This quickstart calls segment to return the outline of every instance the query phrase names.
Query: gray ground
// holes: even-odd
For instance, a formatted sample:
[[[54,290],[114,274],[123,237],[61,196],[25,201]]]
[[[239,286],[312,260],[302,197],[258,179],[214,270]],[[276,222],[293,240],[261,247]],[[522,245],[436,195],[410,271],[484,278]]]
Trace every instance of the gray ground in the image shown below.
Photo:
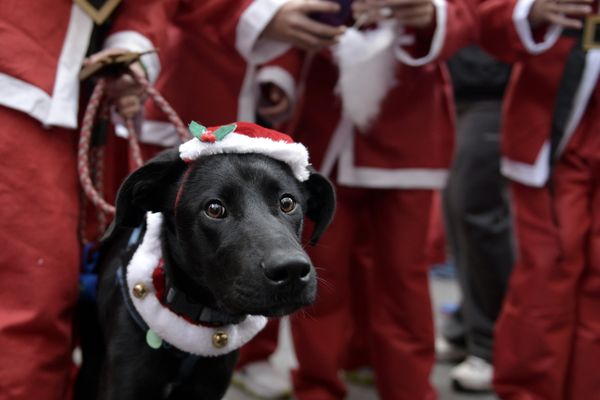
[[[440,400],[498,400],[493,394],[486,395],[464,394],[455,392],[452,390],[448,375],[452,365],[437,363],[432,379],[438,391],[438,396]],[[431,281],[432,292],[435,306],[437,323],[442,317],[439,312],[441,304],[448,303],[455,303],[459,297],[459,290],[454,280],[434,278]],[[280,346],[275,356],[273,361],[278,368],[284,369],[290,366],[295,362],[292,347],[291,348],[288,334],[284,334],[281,341]],[[346,400],[376,400],[378,397],[375,388],[369,386],[349,385],[349,395]],[[245,394],[233,386],[226,396],[225,400],[254,400],[254,398]],[[283,332],[286,332],[285,327]]]

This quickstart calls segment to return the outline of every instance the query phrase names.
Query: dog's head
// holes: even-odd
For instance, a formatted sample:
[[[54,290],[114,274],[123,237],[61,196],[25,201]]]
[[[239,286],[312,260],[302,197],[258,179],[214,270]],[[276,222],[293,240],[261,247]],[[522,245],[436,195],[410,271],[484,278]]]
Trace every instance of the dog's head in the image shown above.
[[[133,227],[140,225],[147,211],[164,213],[164,221],[162,237],[164,258],[181,287],[195,299],[232,315],[252,314],[256,315],[277,316],[288,314],[313,302],[316,292],[316,272],[301,244],[304,215],[315,221],[310,240],[314,245],[330,222],[334,214],[335,200],[333,187],[327,179],[312,170],[308,180],[300,182],[285,163],[261,154],[223,154],[206,156],[190,163],[183,163],[177,149],[164,152],[129,176],[119,189],[114,226]]]

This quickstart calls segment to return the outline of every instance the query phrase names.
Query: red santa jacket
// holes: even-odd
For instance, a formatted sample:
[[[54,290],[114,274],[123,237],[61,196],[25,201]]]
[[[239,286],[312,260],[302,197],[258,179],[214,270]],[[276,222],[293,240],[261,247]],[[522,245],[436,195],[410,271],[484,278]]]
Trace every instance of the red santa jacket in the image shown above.
[[[478,10],[481,20],[480,40],[483,47],[502,60],[515,63],[505,97],[502,130],[502,171],[508,177],[524,184],[540,187],[545,184],[549,176],[550,136],[553,111],[559,84],[566,59],[575,39],[561,36],[561,28],[553,26],[532,30],[527,18],[534,0],[482,0]],[[567,125],[562,146],[568,141],[583,118],[590,118],[585,115],[586,104],[594,93],[600,67],[600,53],[596,50],[587,53],[584,76],[575,99],[574,109]]]
[[[159,75],[155,86],[180,115],[184,122],[199,120],[204,124],[217,125],[237,120],[253,121],[254,115],[254,101],[256,97],[252,78],[255,64],[265,62],[287,50],[290,45],[261,38],[260,35],[273,16],[287,0],[245,0],[241,1],[221,0],[169,0],[148,2],[141,16],[139,10],[124,4],[120,14],[123,18],[114,25],[114,34],[109,37],[106,44],[110,47],[121,47],[138,51],[148,50],[156,47],[160,49],[159,55],[142,59],[152,79]],[[141,139],[146,142],[171,146],[177,142],[173,127],[150,100],[147,104]]]
[[[349,95],[356,103],[354,111],[342,110],[342,103],[348,95],[342,90],[342,101],[335,91],[340,72],[329,51],[322,51],[314,57],[306,74],[303,98],[299,113],[294,118],[293,134],[297,140],[308,146],[311,153],[311,162],[325,174],[329,174],[337,164],[337,181],[340,185],[374,188],[439,188],[444,186],[452,154],[454,135],[454,110],[450,82],[443,60],[458,49],[474,40],[475,32],[473,11],[466,2],[459,1],[436,1],[436,24],[430,31],[413,32],[400,28],[392,47],[392,69],[388,81],[395,81],[379,105],[379,112],[367,127],[358,130],[353,114],[362,111],[361,96],[370,90],[369,83],[377,79],[378,69],[385,75],[385,68],[376,67],[370,72],[359,69],[349,82]],[[274,82],[283,88],[292,87],[293,74],[287,75],[282,71],[299,70],[289,68],[290,60],[299,56],[287,55],[278,62],[267,65],[259,74],[259,82]]]
[[[4,0],[0,3],[0,91],[0,105],[24,112],[44,124],[73,128],[77,127],[77,115],[79,87],[78,73],[88,45],[93,26],[92,19],[70,0],[38,0],[34,1]]]

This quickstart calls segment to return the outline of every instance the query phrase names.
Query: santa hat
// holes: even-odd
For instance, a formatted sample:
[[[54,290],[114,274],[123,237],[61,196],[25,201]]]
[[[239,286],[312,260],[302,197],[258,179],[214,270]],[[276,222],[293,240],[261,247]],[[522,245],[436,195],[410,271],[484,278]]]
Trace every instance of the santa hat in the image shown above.
[[[191,132],[195,137],[179,146],[180,157],[186,162],[191,162],[202,156],[231,153],[244,154],[253,153],[265,155],[285,163],[290,167],[295,177],[301,181],[307,180],[309,176],[308,165],[308,151],[301,143],[296,143],[287,135],[252,123],[242,122],[216,127],[205,127],[193,121],[189,126]]]

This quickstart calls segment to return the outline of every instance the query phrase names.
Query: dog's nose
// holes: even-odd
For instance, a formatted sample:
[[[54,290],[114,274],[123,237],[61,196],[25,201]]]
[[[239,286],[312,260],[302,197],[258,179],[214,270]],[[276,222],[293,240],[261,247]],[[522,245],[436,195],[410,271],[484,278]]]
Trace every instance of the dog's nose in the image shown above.
[[[273,284],[282,285],[293,283],[307,283],[310,277],[311,264],[306,256],[300,255],[287,255],[282,257],[271,257],[261,262],[261,266],[263,269],[265,275]]]

